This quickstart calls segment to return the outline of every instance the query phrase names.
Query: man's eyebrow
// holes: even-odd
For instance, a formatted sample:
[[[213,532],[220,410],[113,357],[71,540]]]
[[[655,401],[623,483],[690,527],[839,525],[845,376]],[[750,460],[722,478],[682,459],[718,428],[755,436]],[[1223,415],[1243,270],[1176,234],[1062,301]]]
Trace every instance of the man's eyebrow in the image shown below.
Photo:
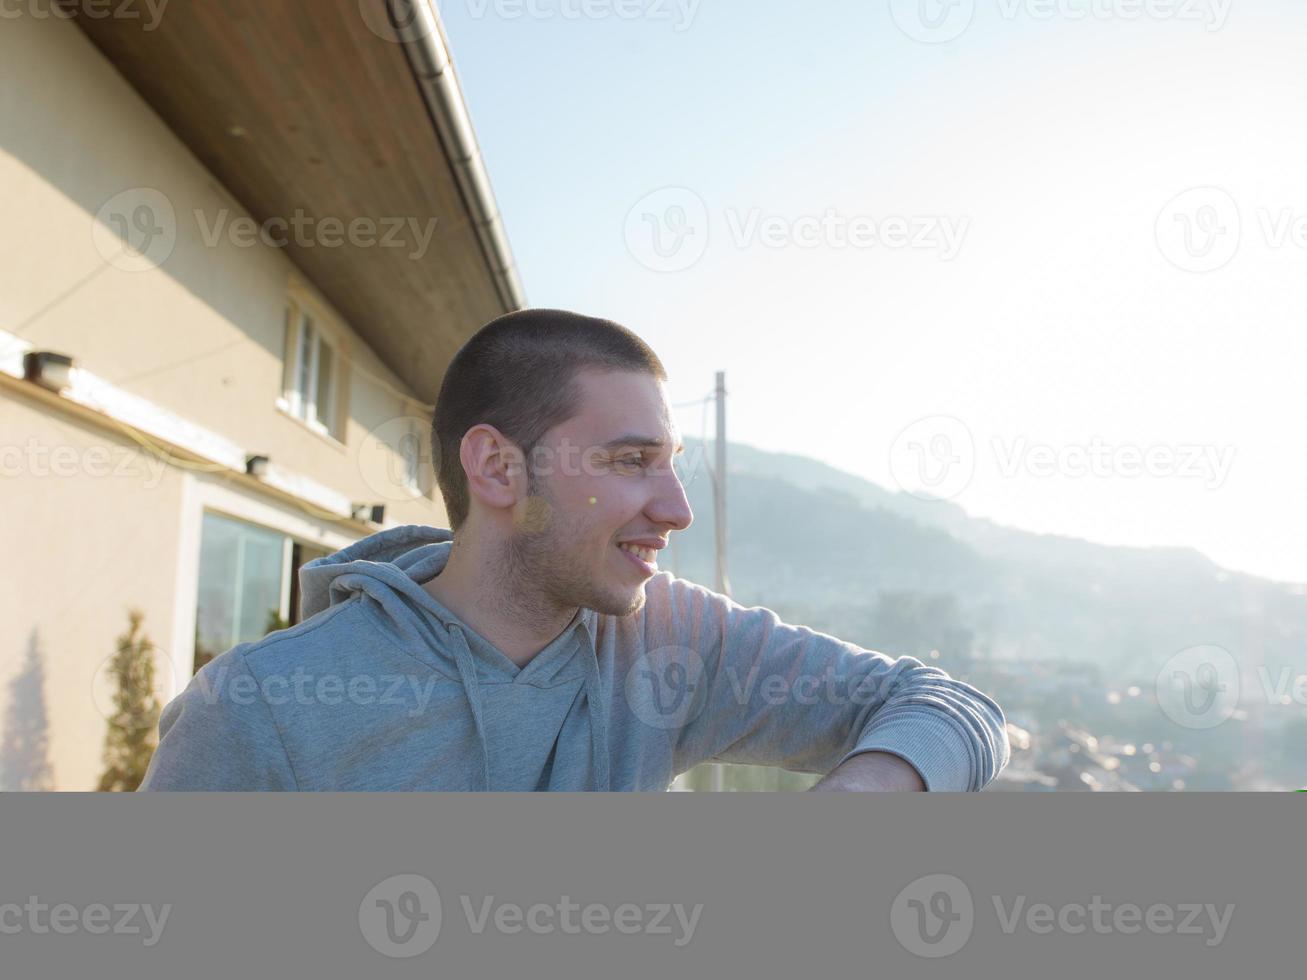
[[[660,438],[637,434],[628,434],[602,444],[600,448],[606,451],[611,451],[626,447],[635,447],[657,449],[663,449],[668,445],[667,441]],[[679,443],[674,451],[674,456],[685,452],[685,444]]]

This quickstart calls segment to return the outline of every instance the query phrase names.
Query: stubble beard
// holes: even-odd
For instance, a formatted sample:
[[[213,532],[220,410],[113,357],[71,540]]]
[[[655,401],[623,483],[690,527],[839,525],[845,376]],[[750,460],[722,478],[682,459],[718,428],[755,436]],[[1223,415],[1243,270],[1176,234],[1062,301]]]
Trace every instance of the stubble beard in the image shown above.
[[[646,602],[643,585],[632,598],[615,595],[587,576],[585,567],[569,558],[568,544],[583,537],[557,521],[558,511],[546,492],[534,484],[530,493],[540,497],[550,516],[543,528],[514,532],[507,544],[502,565],[506,574],[505,592],[513,606],[512,614],[548,624],[561,614],[577,607],[591,609],[605,615],[627,616],[639,611]]]

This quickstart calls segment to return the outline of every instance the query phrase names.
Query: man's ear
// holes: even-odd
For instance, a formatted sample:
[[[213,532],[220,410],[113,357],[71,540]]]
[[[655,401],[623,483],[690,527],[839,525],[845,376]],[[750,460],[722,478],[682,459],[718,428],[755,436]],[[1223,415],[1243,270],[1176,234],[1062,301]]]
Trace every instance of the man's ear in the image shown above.
[[[464,434],[460,444],[460,458],[468,484],[469,494],[491,508],[508,509],[527,496],[527,478],[524,455],[518,447],[493,426],[484,423],[473,427]]]

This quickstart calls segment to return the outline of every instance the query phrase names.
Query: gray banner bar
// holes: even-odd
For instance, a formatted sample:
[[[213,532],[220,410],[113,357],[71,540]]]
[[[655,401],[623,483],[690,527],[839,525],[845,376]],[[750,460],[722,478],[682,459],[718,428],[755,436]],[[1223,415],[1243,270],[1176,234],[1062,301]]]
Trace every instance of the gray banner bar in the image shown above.
[[[409,795],[56,794],[0,796],[0,959],[5,977],[295,977],[496,978],[530,975],[612,978],[811,976],[823,968],[854,977],[1019,977],[1100,980],[1105,975],[1199,978],[1300,976],[1307,895],[1307,796],[1291,794],[1061,795],[877,795],[867,794]]]

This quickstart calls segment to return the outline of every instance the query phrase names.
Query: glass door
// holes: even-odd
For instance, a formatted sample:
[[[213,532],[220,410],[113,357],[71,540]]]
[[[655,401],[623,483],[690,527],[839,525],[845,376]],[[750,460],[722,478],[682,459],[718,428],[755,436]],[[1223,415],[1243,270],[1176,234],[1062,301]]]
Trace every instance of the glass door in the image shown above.
[[[198,671],[208,660],[240,643],[257,640],[273,631],[293,626],[300,621],[299,568],[308,561],[331,552],[319,546],[298,541],[283,533],[213,512],[205,512],[203,519],[195,638],[194,671]]]

